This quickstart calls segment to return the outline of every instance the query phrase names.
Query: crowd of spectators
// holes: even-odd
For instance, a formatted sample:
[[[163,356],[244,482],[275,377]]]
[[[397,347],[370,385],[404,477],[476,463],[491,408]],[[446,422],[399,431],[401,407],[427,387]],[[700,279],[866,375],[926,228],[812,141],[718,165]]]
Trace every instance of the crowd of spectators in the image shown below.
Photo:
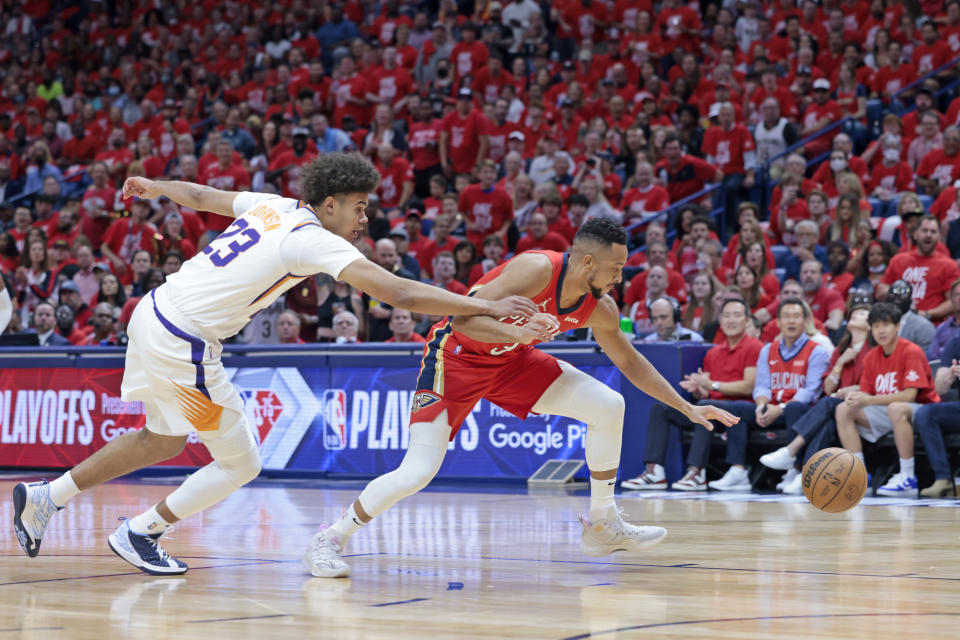
[[[638,339],[706,341],[728,349],[727,301],[743,300],[743,333],[767,345],[785,337],[784,302],[790,300],[792,340],[817,345],[818,361],[850,363],[849,349],[839,349],[859,306],[895,301],[900,338],[911,340],[935,362],[960,330],[960,267],[960,101],[949,94],[960,52],[960,0],[821,0],[684,2],[671,0],[351,1],[335,3],[147,0],[128,2],[5,1],[0,19],[0,308],[6,336],[36,335],[40,345],[122,345],[134,305],[227,227],[230,219],[161,201],[124,200],[119,188],[126,176],[193,181],[223,189],[275,192],[298,198],[301,166],[319,154],[352,149],[369,157],[382,179],[371,197],[361,251],[389,271],[461,293],[515,253],[540,249],[565,251],[582,221],[602,215],[628,226],[632,253],[616,296],[627,326]],[[254,318],[234,340],[250,344],[334,342],[419,342],[435,319],[394,309],[341,282],[311,276]],[[742,379],[735,398],[764,397],[767,405],[786,406]],[[794,424],[791,412],[775,410],[754,422]],[[836,418],[846,445],[860,413]],[[717,398],[702,382],[691,382],[691,393]],[[799,396],[809,406],[824,392],[822,388]],[[566,338],[590,339],[583,329]],[[743,469],[737,452],[730,469]]]

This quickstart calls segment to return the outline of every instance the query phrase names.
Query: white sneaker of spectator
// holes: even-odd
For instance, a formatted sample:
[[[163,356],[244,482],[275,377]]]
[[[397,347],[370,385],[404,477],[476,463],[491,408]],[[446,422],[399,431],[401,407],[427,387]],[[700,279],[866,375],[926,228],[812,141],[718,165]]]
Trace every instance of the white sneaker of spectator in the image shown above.
[[[706,477],[705,469],[690,467],[681,480],[674,482],[671,486],[673,490],[688,491],[703,491],[707,490]]]
[[[918,485],[916,477],[902,472],[898,472],[883,486],[877,489],[877,494],[889,497],[911,497],[916,498],[918,494]]]
[[[780,482],[776,486],[777,491],[784,491],[784,487],[794,481],[794,479],[800,476],[800,471],[793,467],[790,467],[783,475]]]
[[[763,465],[769,468],[777,470],[786,470],[792,468],[795,462],[796,457],[790,453],[787,447],[781,447],[775,451],[761,456],[759,460]]]
[[[721,479],[708,483],[709,488],[720,491],[751,491],[752,489],[746,469],[742,467],[732,466]]]
[[[637,477],[622,481],[621,484],[622,488],[632,490],[665,490],[667,487],[667,482],[665,474],[665,470],[663,466],[655,463],[647,463],[645,471]]]
[[[803,495],[802,478],[802,473],[797,472],[795,476],[788,482],[783,485],[782,492],[786,495]]]

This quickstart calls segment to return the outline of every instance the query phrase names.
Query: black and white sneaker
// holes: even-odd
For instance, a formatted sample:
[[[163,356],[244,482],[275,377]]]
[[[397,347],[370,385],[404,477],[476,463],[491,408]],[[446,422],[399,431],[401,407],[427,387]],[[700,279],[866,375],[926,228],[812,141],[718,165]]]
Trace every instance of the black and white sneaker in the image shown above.
[[[188,566],[181,561],[168,555],[164,549],[159,545],[159,540],[163,533],[148,535],[137,534],[130,529],[129,520],[124,520],[123,524],[108,538],[108,543],[111,549],[120,557],[140,570],[152,575],[179,575],[187,572]]]
[[[35,557],[39,554],[40,545],[51,516],[63,508],[54,504],[50,497],[50,484],[45,480],[33,483],[18,483],[13,490],[14,514],[14,526],[18,541],[25,552],[30,557]]]

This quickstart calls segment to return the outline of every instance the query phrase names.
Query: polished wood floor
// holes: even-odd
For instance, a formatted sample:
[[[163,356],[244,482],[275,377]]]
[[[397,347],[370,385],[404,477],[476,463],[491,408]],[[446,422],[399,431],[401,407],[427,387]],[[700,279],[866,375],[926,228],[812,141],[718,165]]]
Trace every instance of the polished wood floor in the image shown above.
[[[629,494],[619,499],[631,521],[658,523],[670,529],[667,541],[643,554],[592,559],[579,554],[576,514],[587,502],[582,495],[427,491],[405,501],[354,537],[347,552],[354,572],[349,580],[314,579],[304,572],[298,557],[318,524],[335,517],[356,494],[356,485],[303,483],[265,484],[245,488],[217,507],[181,523],[164,546],[192,566],[184,577],[152,577],[136,571],[112,554],[105,541],[120,516],[133,515],[160,499],[172,487],[149,480],[113,483],[77,497],[53,519],[38,559],[24,557],[12,532],[11,476],[0,479],[0,555],[0,639],[123,639],[450,638],[707,638],[765,639],[876,638],[957,639],[960,635],[960,510],[951,501],[937,503],[942,507],[863,505],[846,514],[824,515],[803,502],[765,502],[760,496],[700,501],[676,494],[642,499]]]

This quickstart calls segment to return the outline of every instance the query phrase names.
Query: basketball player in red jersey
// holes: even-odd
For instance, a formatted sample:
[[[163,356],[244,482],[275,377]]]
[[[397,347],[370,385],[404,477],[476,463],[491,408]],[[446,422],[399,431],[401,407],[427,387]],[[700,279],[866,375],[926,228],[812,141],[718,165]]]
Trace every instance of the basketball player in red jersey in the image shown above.
[[[579,517],[583,526],[581,552],[597,557],[621,550],[636,551],[660,542],[667,533],[662,527],[638,527],[623,521],[614,500],[624,414],[623,396],[582,372],[532,346],[574,327],[590,327],[604,352],[630,381],[647,393],[710,430],[712,419],[731,427],[739,418],[712,406],[694,406],[683,399],[620,331],[618,308],[608,293],[619,281],[627,255],[625,230],[615,222],[597,217],[583,224],[578,231],[569,254],[547,251],[528,251],[487,273],[473,288],[473,294],[486,300],[513,294],[528,296],[541,310],[531,318],[507,317],[479,323],[470,318],[445,318],[430,330],[411,410],[409,447],[399,468],[372,481],[337,522],[316,534],[302,557],[306,567],[316,577],[345,577],[351,572],[340,556],[351,535],[401,499],[425,487],[440,468],[449,442],[478,401],[483,397],[523,419],[531,413],[563,415],[587,423],[586,456],[592,483],[589,515]]]

